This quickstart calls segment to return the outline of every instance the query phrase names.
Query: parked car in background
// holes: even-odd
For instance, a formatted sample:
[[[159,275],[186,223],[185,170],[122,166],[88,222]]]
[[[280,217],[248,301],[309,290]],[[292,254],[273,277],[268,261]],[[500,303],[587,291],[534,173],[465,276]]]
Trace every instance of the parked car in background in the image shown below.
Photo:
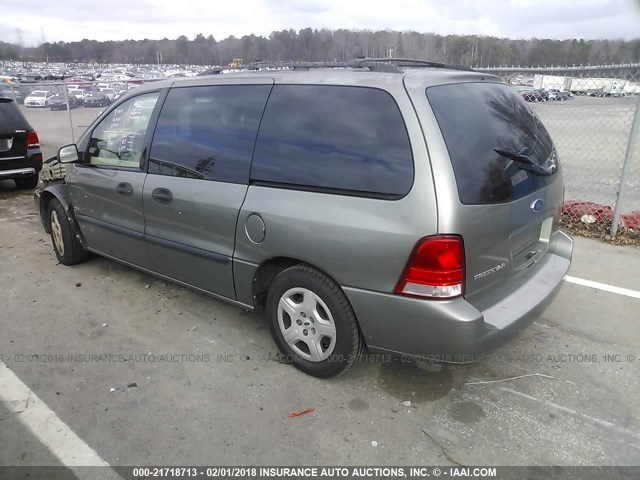
[[[559,90],[549,89],[550,90],[546,90],[547,98],[550,101],[556,101],[561,99],[559,93],[560,93]]]
[[[111,102],[115,101],[116,93],[114,89],[112,88],[106,88],[102,90],[102,92],[106,97],[109,101],[109,103],[113,103]]]
[[[85,91],[81,89],[70,89],[69,91],[68,89],[68,94],[73,97],[76,98],[78,105],[79,106],[83,105],[84,98],[85,94]]]
[[[566,91],[562,91],[558,89],[548,89],[546,91],[548,98],[549,101],[562,101],[571,99],[573,96],[570,92]]]
[[[12,179],[19,188],[31,189],[36,187],[38,182],[38,174],[42,168],[42,153],[40,148],[38,135],[23,115],[13,99],[0,95],[0,180],[7,179]]]
[[[58,93],[53,96],[49,101],[49,106],[51,110],[67,110],[67,100],[64,94]],[[81,105],[81,101],[75,96],[68,92],[69,108],[76,108]]]
[[[90,91],[85,94],[84,98],[83,103],[85,107],[101,107],[108,106],[110,103],[107,97],[104,92],[96,91]]]
[[[80,90],[84,92],[86,94],[87,92],[94,91],[99,91],[93,84],[87,83],[83,83],[85,84],[78,84],[68,85],[68,86],[69,91],[76,90]]]
[[[32,72],[33,73],[29,73],[21,74],[19,77],[20,82],[24,84],[27,83],[34,83],[43,81],[44,79],[42,75],[38,73]]]
[[[573,96],[570,92],[566,91],[562,91],[558,89],[551,89],[547,91],[549,96],[549,100],[563,101],[568,100],[573,98]],[[553,94],[553,98],[551,97]]]
[[[53,98],[54,94],[52,91],[38,90],[33,90],[25,99],[23,104],[27,107],[48,107],[51,99]]]
[[[549,100],[549,96],[546,91],[542,90],[533,89],[531,90],[524,90],[520,92],[521,95],[525,101],[530,102],[545,102]]]

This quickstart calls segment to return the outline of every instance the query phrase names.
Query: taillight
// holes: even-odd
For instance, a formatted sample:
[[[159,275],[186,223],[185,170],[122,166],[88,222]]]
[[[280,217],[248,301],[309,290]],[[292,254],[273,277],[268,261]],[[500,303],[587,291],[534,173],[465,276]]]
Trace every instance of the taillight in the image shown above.
[[[462,295],[465,276],[465,268],[464,245],[461,237],[450,235],[427,237],[419,241],[414,250],[396,288],[395,293],[399,294],[424,298],[445,299],[456,297]]]
[[[35,147],[39,146],[39,139],[37,134],[36,131],[32,130],[28,132],[27,139],[27,143],[28,147]]]

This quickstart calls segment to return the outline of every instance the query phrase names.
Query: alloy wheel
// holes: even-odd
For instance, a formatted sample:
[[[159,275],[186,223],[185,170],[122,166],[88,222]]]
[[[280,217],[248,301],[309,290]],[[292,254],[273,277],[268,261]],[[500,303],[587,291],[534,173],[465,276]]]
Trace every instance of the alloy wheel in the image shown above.
[[[57,213],[55,210],[52,210],[51,215],[51,230],[53,234],[53,239],[56,250],[60,256],[64,256],[64,244],[62,232],[62,228],[59,221]]]
[[[277,309],[277,318],[279,327],[284,339],[296,354],[309,361],[320,362],[327,359],[333,351],[335,347],[337,335],[334,318],[326,304],[317,294],[307,288],[293,288],[286,291],[280,298]]]

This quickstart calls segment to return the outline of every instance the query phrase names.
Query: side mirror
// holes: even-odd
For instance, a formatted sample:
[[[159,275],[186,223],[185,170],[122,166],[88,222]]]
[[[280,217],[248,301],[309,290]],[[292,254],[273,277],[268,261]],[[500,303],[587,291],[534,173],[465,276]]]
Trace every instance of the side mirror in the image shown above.
[[[79,162],[79,155],[76,144],[72,144],[70,145],[66,145],[59,149],[58,154],[58,158],[61,163],[65,164]]]

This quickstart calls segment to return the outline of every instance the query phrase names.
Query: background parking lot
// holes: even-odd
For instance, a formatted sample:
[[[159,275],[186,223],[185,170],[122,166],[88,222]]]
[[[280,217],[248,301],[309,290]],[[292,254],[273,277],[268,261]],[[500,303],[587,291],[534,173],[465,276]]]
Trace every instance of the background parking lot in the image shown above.
[[[31,194],[0,181],[0,291],[5,292],[0,321],[0,353],[4,378],[14,375],[26,388],[0,393],[0,465],[57,464],[85,450],[112,465],[165,464],[284,464],[357,464],[636,465],[640,463],[639,369],[640,359],[639,298],[567,282],[550,308],[515,340],[477,364],[452,366],[424,365],[366,357],[344,376],[328,381],[309,377],[276,360],[276,349],[263,318],[101,258],[71,268],[58,265],[48,236],[44,233]],[[640,291],[638,248],[609,246],[577,238],[571,276]],[[46,159],[69,138],[66,113],[27,109],[26,116],[39,133]],[[49,444],[36,425],[49,422],[53,414],[78,440]],[[76,139],[99,110],[79,109],[73,112]],[[580,98],[561,114],[581,117],[595,99]],[[537,107],[551,130],[556,103]],[[287,415],[310,408],[316,411],[291,419]]]

